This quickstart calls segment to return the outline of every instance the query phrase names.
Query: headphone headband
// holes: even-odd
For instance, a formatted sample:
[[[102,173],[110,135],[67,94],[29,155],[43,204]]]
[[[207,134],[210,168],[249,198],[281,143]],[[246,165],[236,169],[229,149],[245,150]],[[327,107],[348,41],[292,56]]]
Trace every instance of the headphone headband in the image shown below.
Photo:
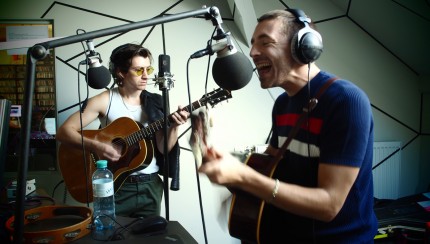
[[[300,9],[293,9],[289,8],[291,9],[285,9],[294,15],[298,21],[303,23],[305,25],[306,22],[308,24],[311,23],[311,19],[305,15],[305,13]]]

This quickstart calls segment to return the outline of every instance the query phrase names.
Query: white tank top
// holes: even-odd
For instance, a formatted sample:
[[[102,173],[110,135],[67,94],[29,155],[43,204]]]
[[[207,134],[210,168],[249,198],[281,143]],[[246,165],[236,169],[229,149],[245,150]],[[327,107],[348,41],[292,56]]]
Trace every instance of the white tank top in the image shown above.
[[[101,127],[105,127],[108,124],[117,119],[121,117],[128,117],[136,121],[140,122],[143,126],[147,126],[149,124],[147,123],[148,119],[146,113],[142,109],[141,105],[130,105],[125,103],[121,96],[117,87],[115,87],[110,90],[110,97],[109,104],[104,117],[100,118]],[[133,173],[133,175],[142,173],[147,174],[158,172],[159,168],[156,162],[155,156],[154,156],[150,164],[144,169]],[[158,150],[155,147],[154,150]],[[156,147],[156,145],[153,146]]]

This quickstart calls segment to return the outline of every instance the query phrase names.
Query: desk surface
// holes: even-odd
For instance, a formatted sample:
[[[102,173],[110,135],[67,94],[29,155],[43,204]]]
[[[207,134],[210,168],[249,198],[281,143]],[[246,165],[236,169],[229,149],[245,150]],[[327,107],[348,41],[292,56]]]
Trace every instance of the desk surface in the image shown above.
[[[427,201],[430,199],[422,194],[403,197],[396,200],[381,200],[375,204],[375,211],[378,221],[378,233],[376,237],[375,243],[409,243],[408,239],[416,243],[426,243],[426,240],[430,240],[430,236],[426,232],[428,223],[430,223],[430,213],[417,203],[421,201]]]
[[[136,241],[141,241],[142,243],[149,244],[153,243],[156,244],[173,244],[171,243],[180,244],[187,244],[198,243],[185,229],[178,221],[169,221],[165,233],[151,236],[136,235],[126,231],[123,232],[124,239],[120,240],[115,240],[111,242],[120,244],[125,243],[136,243]],[[72,242],[75,243],[86,244],[104,242],[106,241],[98,241],[93,239],[90,233],[82,238]],[[117,221],[122,224],[125,225],[133,220],[132,218],[117,217]]]
[[[423,207],[418,204],[418,202],[423,201],[427,201],[430,199],[422,194],[413,195],[404,197],[394,200],[389,200],[383,201],[375,206],[374,210],[377,217],[378,218],[379,228],[384,227],[391,225],[410,225],[413,227],[421,227],[425,229],[426,223],[430,221],[430,212],[426,211]]]

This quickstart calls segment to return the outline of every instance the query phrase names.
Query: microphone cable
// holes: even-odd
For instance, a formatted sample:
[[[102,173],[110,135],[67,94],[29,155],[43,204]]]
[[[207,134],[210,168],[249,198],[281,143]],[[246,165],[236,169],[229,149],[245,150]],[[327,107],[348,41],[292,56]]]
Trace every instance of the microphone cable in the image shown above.
[[[197,183],[197,187],[199,200],[200,211],[202,218],[202,223],[203,231],[205,242],[206,244],[208,243],[206,227],[203,208],[201,189],[200,179],[198,171],[198,166],[196,158],[195,161],[195,171]],[[192,58],[190,56],[187,61],[186,68],[186,80],[188,96],[189,101],[188,101],[190,109],[190,113],[194,112],[193,111],[193,108],[191,98],[190,86],[189,69],[189,65]],[[208,55],[207,72],[206,71],[205,87],[204,96],[208,95],[207,94],[207,88],[209,76],[210,64],[211,58],[210,60],[211,55]],[[208,42],[208,46],[211,46],[212,42],[212,38],[213,38],[216,32],[217,28],[215,27],[210,39]],[[183,133],[185,133],[190,130],[193,126],[193,121],[192,119],[190,120],[191,126]],[[192,150],[186,149],[190,152]],[[179,136],[181,137],[183,134]]]
[[[308,97],[307,101],[308,106],[307,108],[309,112],[307,120],[307,143],[308,161],[310,169],[309,171],[312,172],[312,162],[310,150],[310,119],[311,111],[310,104],[309,102],[311,98],[310,93],[311,92],[310,85],[310,77],[311,63],[308,63],[308,67],[307,78],[308,82],[307,83],[307,93]],[[311,228],[312,232],[312,243],[314,244],[318,243],[317,242],[315,234],[315,219],[312,219],[312,224]]]
[[[201,190],[200,177],[199,177],[197,161],[195,158],[194,162],[195,168],[195,172],[197,184],[197,188],[199,200],[200,212],[202,220],[202,224],[204,237],[205,241],[206,244],[208,243],[207,236],[206,226],[205,221],[203,208]],[[187,81],[187,86],[189,103],[190,111],[190,117],[192,112],[193,114],[193,108],[191,100],[190,84],[189,73],[189,65],[191,58],[188,58],[187,63],[186,73]],[[193,121],[191,118],[190,123],[191,123],[190,127],[184,132],[186,132],[189,130],[193,127]],[[205,84],[205,90],[206,90],[207,89]],[[205,95],[206,95],[206,91],[205,91]]]
[[[207,72],[206,71],[205,85],[205,89],[204,93],[206,97],[207,94],[207,87],[209,78],[211,58],[212,55],[208,55]],[[208,46],[212,46],[213,38],[214,37],[217,30],[217,27],[215,27],[212,33],[210,40],[208,42]],[[187,74],[188,72],[188,66],[187,68]],[[191,103],[191,100],[188,101]]]
[[[82,63],[81,61],[78,65],[78,102],[79,108],[80,124],[80,128],[81,132],[83,131],[82,114],[84,111],[87,104],[89,93],[89,88],[88,81],[86,86],[87,90],[86,99],[82,102],[81,98],[80,87],[80,67]],[[85,176],[87,176],[89,172],[87,165],[85,145],[84,144],[84,136],[82,132],[81,134],[81,143],[83,154],[83,160]],[[81,42],[81,44],[85,54],[85,65],[86,71],[87,71],[85,75],[88,80],[88,56],[87,51],[83,42]],[[90,182],[88,182],[88,177],[85,177],[86,191],[87,207],[89,207],[89,192]],[[78,29],[75,33],[80,34],[77,32],[81,31],[85,33],[85,30],[81,29]]]

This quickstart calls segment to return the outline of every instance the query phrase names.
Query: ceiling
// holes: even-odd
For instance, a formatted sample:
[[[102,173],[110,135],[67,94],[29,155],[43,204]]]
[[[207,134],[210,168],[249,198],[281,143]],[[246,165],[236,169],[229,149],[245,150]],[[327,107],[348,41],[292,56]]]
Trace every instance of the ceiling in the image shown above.
[[[253,0],[253,4],[243,0],[228,0],[229,6],[235,16],[235,20],[245,39],[250,40],[249,36],[252,35],[253,28],[249,30],[250,23],[255,22],[255,16],[259,16],[266,11],[275,8],[301,8],[312,17],[313,22],[325,21],[338,18],[347,18],[360,28],[413,72],[421,83],[423,91],[430,92],[430,66],[428,62],[430,55],[429,40],[430,42],[430,0],[313,0]],[[241,26],[240,22],[246,23]]]

